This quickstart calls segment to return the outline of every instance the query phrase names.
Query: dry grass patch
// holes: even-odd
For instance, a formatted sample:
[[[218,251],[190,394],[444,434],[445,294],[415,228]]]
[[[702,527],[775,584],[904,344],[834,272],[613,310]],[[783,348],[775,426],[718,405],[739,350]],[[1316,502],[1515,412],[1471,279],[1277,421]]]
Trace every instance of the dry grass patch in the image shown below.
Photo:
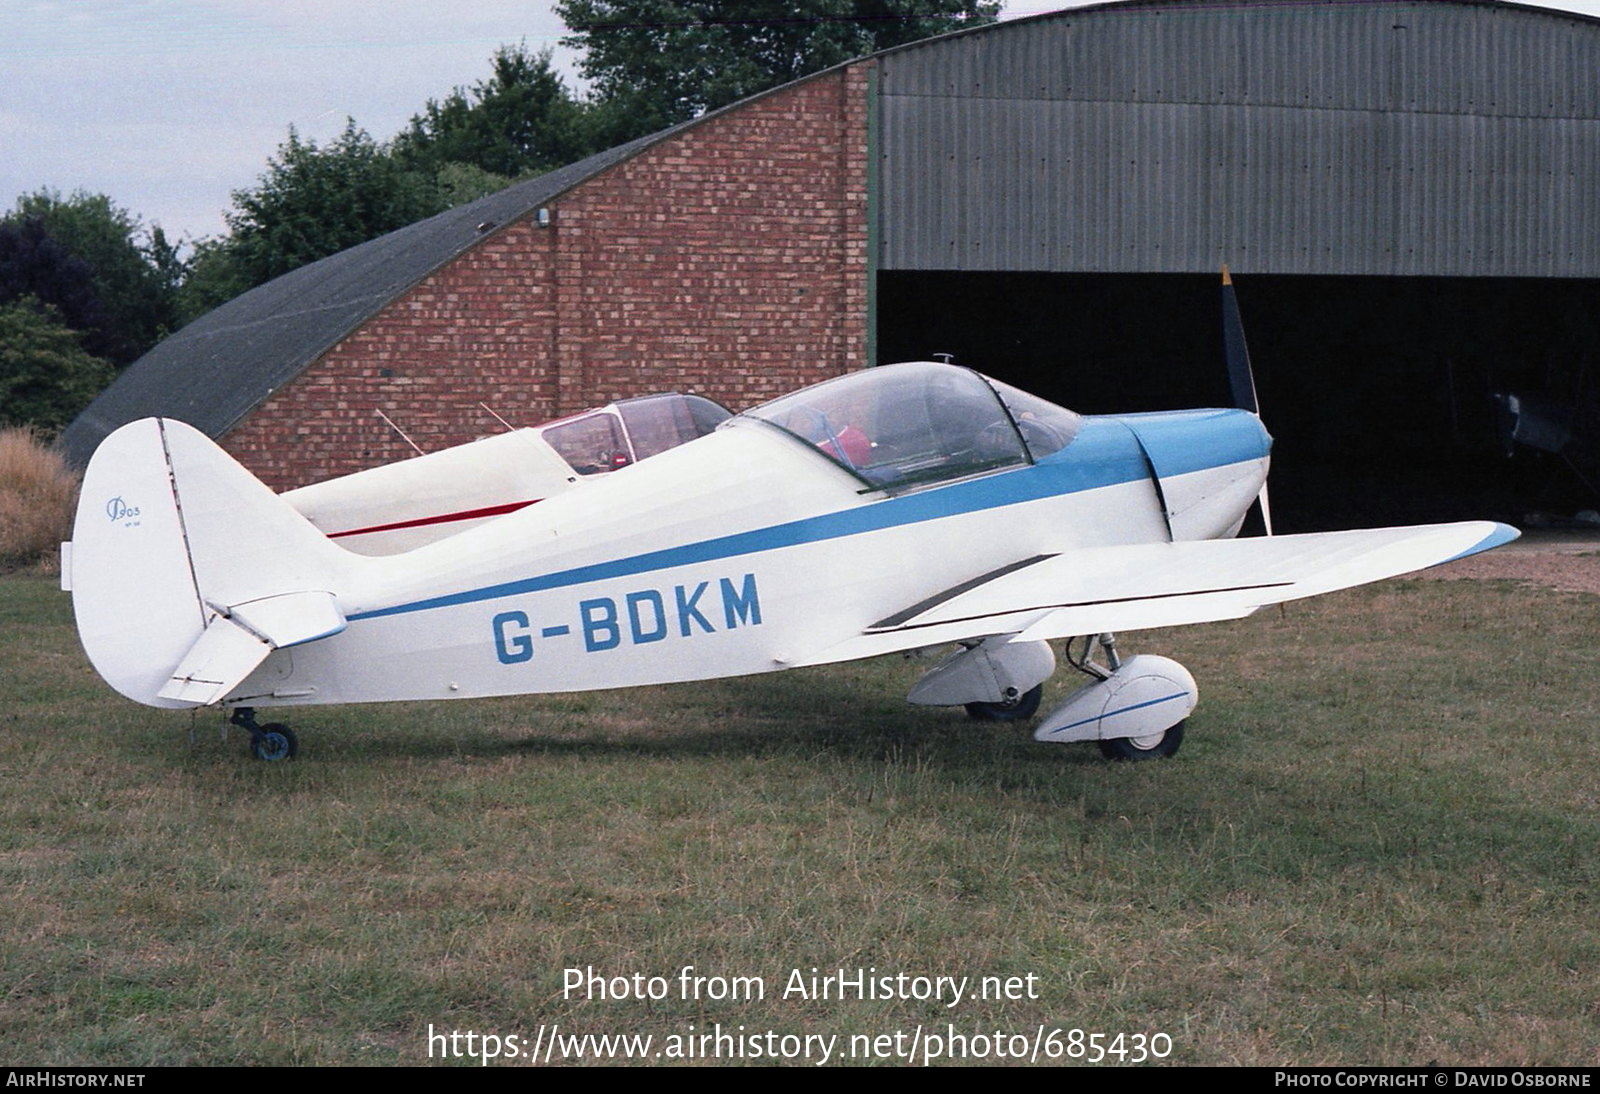
[[[70,470],[59,452],[45,444],[34,430],[27,428],[0,429],[0,570],[35,568],[47,571],[56,566],[59,544],[69,536],[79,478]]]

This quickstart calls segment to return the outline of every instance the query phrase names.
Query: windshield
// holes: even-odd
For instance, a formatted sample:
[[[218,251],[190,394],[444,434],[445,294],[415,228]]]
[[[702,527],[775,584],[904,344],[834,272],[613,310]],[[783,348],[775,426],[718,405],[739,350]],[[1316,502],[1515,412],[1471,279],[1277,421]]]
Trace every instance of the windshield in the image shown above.
[[[594,411],[542,429],[541,435],[579,475],[589,475],[614,470],[633,462],[619,418],[610,411]]]
[[[985,378],[1001,398],[1024,439],[1035,462],[1067,446],[1076,436],[1082,424],[1082,417],[1076,413],[1004,383]]]
[[[668,393],[627,399],[541,428],[541,435],[578,474],[586,476],[616,470],[711,432],[731,414],[719,404],[700,396]]]
[[[1025,465],[1066,445],[1077,430],[1077,416],[1020,391],[990,381],[971,370],[937,363],[910,363],[868,369],[808,388],[745,412],[808,443],[870,485],[894,491]]]
[[[709,433],[730,416],[730,412],[718,404],[701,396],[672,393],[639,397],[620,401],[615,405],[624,421],[635,459],[644,459]]]

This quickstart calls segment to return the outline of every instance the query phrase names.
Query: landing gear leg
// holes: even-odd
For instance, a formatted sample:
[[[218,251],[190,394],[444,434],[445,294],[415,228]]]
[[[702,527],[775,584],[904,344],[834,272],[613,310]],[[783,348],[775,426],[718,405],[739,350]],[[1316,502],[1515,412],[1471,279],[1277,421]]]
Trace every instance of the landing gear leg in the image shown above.
[[[1083,636],[1084,648],[1082,655],[1074,657],[1071,638],[1066,643],[1066,659],[1071,666],[1081,672],[1098,680],[1108,680],[1123,664],[1117,653],[1115,636],[1109,632],[1097,635]],[[1093,659],[1098,650],[1103,650],[1110,668],[1099,665]]]
[[[253,707],[239,707],[234,709],[229,723],[246,729],[252,734],[249,746],[252,755],[259,760],[275,762],[293,758],[297,755],[298,743],[296,736],[287,726],[279,723],[258,724]]]

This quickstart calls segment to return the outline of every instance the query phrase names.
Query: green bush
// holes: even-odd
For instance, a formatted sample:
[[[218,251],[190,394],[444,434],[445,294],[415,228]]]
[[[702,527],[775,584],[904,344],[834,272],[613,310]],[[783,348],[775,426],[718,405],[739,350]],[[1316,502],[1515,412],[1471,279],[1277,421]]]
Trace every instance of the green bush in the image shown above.
[[[53,433],[68,424],[116,375],[110,363],[83,350],[80,334],[65,326],[58,311],[27,297],[0,306],[0,425],[34,426]]]

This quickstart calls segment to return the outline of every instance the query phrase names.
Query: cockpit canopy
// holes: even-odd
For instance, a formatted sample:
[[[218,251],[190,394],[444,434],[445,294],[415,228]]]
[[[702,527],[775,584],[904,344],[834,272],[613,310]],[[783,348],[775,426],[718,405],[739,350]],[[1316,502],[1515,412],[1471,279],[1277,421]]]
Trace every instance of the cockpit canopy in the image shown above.
[[[766,403],[740,415],[766,422],[807,443],[869,485],[892,493],[1036,462],[1068,445],[1082,426],[1079,415],[970,370],[946,364],[920,362],[877,367],[853,373]]]
[[[695,395],[666,393],[627,399],[540,427],[540,434],[579,475],[590,475],[616,470],[709,433],[732,414],[710,399]]]

